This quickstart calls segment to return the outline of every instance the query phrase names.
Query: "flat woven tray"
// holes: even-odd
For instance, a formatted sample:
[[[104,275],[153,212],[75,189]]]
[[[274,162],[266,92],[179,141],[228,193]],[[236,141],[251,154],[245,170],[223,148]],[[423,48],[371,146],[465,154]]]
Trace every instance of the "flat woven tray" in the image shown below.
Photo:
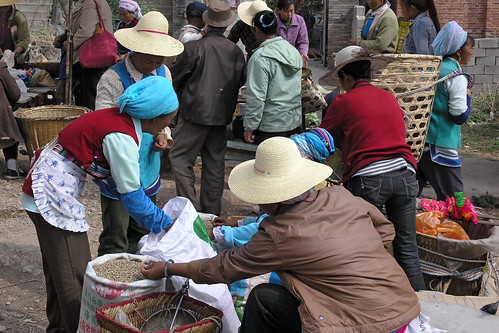
[[[139,329],[146,321],[150,317],[159,311],[163,309],[179,295],[175,292],[157,292],[129,300],[99,308],[96,312],[96,318],[103,332],[120,333],[139,333],[142,332],[129,326],[121,323],[116,320],[117,313],[121,310],[125,313],[132,324]],[[192,324],[179,327],[171,331],[171,333],[215,333],[220,327],[223,314],[221,311],[209,305],[185,295],[182,304],[182,308],[192,311],[200,315],[204,319]],[[165,329],[156,333],[170,333],[166,327]]]
[[[407,143],[411,146],[412,152],[418,162],[421,157],[424,146],[431,114],[432,105],[436,87],[435,82],[438,80],[441,57],[425,55],[399,54],[384,54],[375,56],[388,59],[391,61],[386,68],[379,72],[376,78],[371,81],[372,84],[387,90],[394,94],[397,98],[405,114],[407,126],[406,139]],[[428,87],[428,89],[414,92],[417,89]]]
[[[35,150],[42,147],[56,137],[61,130],[70,123],[81,115],[92,110],[83,107],[68,105],[53,105],[49,106],[44,106],[20,109],[14,112],[14,114],[20,126],[22,132],[26,140],[26,146],[30,159],[33,155]]]

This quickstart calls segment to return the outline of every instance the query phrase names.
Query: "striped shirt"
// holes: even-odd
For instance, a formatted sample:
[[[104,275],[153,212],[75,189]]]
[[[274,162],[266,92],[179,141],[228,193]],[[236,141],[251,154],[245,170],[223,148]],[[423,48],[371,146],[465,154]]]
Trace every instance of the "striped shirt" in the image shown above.
[[[411,172],[416,173],[414,167],[403,158],[399,157],[400,158],[396,158],[390,159],[377,161],[369,164],[363,168],[358,170],[352,177],[361,176],[374,176],[398,170],[405,169],[409,169]]]

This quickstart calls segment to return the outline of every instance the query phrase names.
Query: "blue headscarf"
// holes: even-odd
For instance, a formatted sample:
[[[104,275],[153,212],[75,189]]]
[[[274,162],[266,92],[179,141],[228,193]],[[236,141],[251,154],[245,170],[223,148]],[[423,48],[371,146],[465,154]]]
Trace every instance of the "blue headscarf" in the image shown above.
[[[432,46],[435,56],[442,56],[451,55],[455,53],[465,44],[467,37],[467,32],[460,26],[454,21],[450,21],[441,29],[435,38],[431,46]]]
[[[173,112],[177,109],[179,105],[177,96],[170,81],[164,77],[158,76],[150,76],[128,87],[122,95],[116,100],[121,112],[124,112],[137,119],[151,119],[164,114],[168,114]]]

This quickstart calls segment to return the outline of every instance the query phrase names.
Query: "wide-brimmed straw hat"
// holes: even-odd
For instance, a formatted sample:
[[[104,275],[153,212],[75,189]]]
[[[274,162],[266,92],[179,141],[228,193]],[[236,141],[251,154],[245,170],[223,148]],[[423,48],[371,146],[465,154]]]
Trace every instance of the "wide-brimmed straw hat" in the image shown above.
[[[202,17],[205,23],[210,26],[217,27],[226,27],[233,23],[237,19],[237,15],[232,12],[229,2],[226,0],[211,0],[209,4],[208,9],[203,13]]]
[[[237,11],[239,17],[242,21],[248,25],[253,26],[253,19],[256,14],[262,11],[272,11],[267,5],[264,1],[256,0],[252,2],[246,1],[248,2],[243,2],[238,6]]]
[[[0,0],[0,6],[7,6],[15,4],[20,2],[22,0]]]
[[[131,51],[152,55],[169,57],[171,56],[175,56],[183,52],[184,48],[183,44],[176,39],[169,36],[168,31],[169,26],[168,21],[164,15],[156,11],[151,11],[144,15],[139,21],[135,27],[124,29],[120,29],[114,33],[117,40],[120,44]]]
[[[266,204],[282,202],[296,197],[312,188],[331,175],[332,169],[327,165],[302,158],[295,142],[288,138],[280,137],[273,137],[264,141],[257,147],[255,159],[244,162],[236,166],[229,175],[228,185],[233,194],[242,200],[255,204]]]
[[[377,72],[386,67],[390,62],[389,58],[377,57],[376,53],[358,46],[349,46],[340,50],[335,57],[335,67],[319,79],[319,84],[323,86],[334,86],[338,87],[340,83],[338,75],[339,70],[349,63],[366,60],[371,62],[371,78],[373,78]]]

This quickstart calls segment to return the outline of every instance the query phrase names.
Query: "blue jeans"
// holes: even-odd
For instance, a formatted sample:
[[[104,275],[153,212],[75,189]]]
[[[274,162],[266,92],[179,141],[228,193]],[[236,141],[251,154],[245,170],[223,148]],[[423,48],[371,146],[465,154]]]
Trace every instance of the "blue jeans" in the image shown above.
[[[424,290],[425,286],[420,264],[416,239],[415,217],[416,213],[415,204],[415,199],[418,193],[418,182],[414,174],[410,171],[406,169],[402,169],[375,176],[358,176],[350,179],[345,186],[353,195],[361,197],[381,210],[385,206],[387,218],[394,224],[396,234],[393,243],[393,253],[395,258],[406,274],[414,290]]]

